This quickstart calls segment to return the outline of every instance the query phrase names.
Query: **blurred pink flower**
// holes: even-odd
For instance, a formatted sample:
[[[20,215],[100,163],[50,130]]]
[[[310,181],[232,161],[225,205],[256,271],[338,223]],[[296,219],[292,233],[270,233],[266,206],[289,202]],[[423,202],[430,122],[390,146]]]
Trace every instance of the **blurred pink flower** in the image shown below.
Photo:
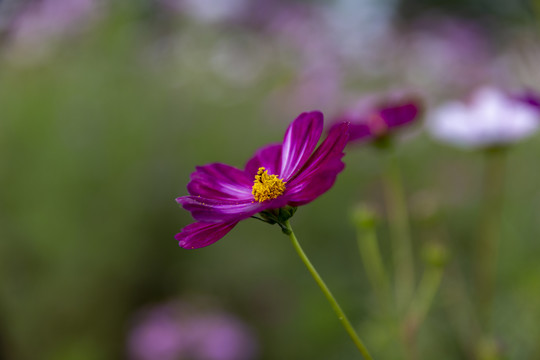
[[[283,48],[290,50],[289,55],[294,55],[289,60],[288,65],[292,71],[293,77],[291,82],[278,90],[274,96],[272,108],[287,106],[290,109],[313,108],[329,108],[336,102],[341,91],[342,81],[341,61],[325,17],[324,9],[316,6],[300,5],[290,5],[274,9],[274,16],[266,20],[266,29],[271,37]]]
[[[17,41],[36,43],[48,38],[66,35],[72,31],[79,29],[82,25],[92,17],[97,9],[97,5],[95,0],[44,0],[37,2],[30,2],[15,19],[11,27],[11,32],[16,42]]]
[[[520,93],[515,96],[516,99],[532,106],[540,111],[540,94],[530,89],[528,89]]]
[[[257,354],[257,344],[253,333],[246,325],[233,315],[217,310],[205,310],[184,302],[171,302],[154,307],[142,312],[136,317],[134,326],[129,335],[128,342],[129,358],[133,360],[177,360],[181,359],[200,360],[246,360],[255,359]]]
[[[417,24],[415,28],[403,41],[401,52],[407,69],[405,74],[413,83],[420,82],[443,91],[454,90],[459,91],[468,90],[490,79],[492,65],[494,61],[490,46],[489,39],[478,25],[461,19],[443,18],[434,16],[425,19]]]
[[[218,22],[234,20],[240,20],[244,13],[249,2],[249,0],[160,0],[160,2],[169,8],[177,12],[185,14],[190,17],[202,22]]]
[[[349,128],[349,142],[365,141],[374,140],[388,135],[400,128],[413,123],[417,119],[422,107],[421,102],[417,96],[410,93],[396,93],[381,95],[373,95],[364,97],[353,106],[334,119],[334,126],[338,126],[341,123],[346,122],[350,123]]]

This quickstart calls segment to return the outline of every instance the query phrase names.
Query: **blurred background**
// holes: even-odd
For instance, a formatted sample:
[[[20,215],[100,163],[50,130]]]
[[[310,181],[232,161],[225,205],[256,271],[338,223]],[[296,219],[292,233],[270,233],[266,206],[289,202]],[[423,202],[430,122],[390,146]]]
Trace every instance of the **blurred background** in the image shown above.
[[[464,96],[479,85],[492,84],[511,89],[540,89],[539,2],[499,0],[341,0],[329,1],[241,0],[143,0],[121,1],[79,0],[0,0],[0,358],[17,360],[172,359],[213,360],[272,359],[357,359],[354,347],[280,228],[251,220],[241,222],[227,237],[210,247],[195,251],[181,250],[173,236],[193,220],[173,199],[187,194],[186,185],[195,166],[217,161],[242,167],[258,147],[281,140],[286,127],[300,112],[321,109],[328,120],[364,95],[407,89],[421,95],[427,109],[447,99]],[[482,156],[476,152],[458,150],[430,140],[419,123],[401,134],[398,154],[410,211],[418,273],[422,270],[420,253],[424,244],[434,239],[444,244],[452,258],[427,319],[418,333],[421,359],[471,359],[462,338],[452,273],[467,279],[467,269],[475,260],[470,250],[476,238],[481,196]],[[299,210],[291,221],[301,243],[377,359],[402,359],[396,325],[380,315],[359,255],[351,212],[358,204],[368,204],[383,213],[380,176],[382,168],[380,153],[366,144],[348,148],[345,169],[330,192]],[[509,155],[493,326],[508,359],[540,359],[540,261],[540,172],[537,167],[540,142],[538,135],[514,147]],[[391,267],[387,225],[382,219],[378,228],[384,263]],[[190,344],[178,345],[190,335]]]

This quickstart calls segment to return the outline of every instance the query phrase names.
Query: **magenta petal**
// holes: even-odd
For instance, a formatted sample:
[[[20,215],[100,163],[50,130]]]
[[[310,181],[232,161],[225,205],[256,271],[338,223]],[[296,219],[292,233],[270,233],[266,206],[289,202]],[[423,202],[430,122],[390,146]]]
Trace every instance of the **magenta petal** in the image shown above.
[[[196,196],[184,196],[176,199],[177,202],[183,206],[183,208],[191,212],[191,214],[195,220],[203,222],[213,222],[238,221],[249,217],[261,211],[263,207],[262,203],[256,202],[254,200],[234,201],[226,201]]]
[[[317,111],[301,113],[288,128],[285,135],[283,143],[282,152],[281,171],[278,173],[280,178],[287,180],[303,166],[314,150],[321,136],[323,129],[323,114]]]
[[[344,123],[349,123],[349,141],[354,141],[359,140],[366,139],[370,138],[373,134],[368,124],[368,120],[351,119],[347,117],[343,117],[338,119],[336,123],[330,128],[329,133],[335,128],[339,126]]]
[[[350,128],[349,126],[350,132],[349,141],[353,141],[365,139],[369,138],[373,135],[368,125],[367,125],[363,123],[355,124],[357,123],[353,124],[350,124]]]
[[[334,183],[339,172],[343,171],[344,165],[341,159],[344,155],[343,151],[348,141],[348,123],[343,123],[331,130],[328,136],[309,159],[304,166],[293,178],[289,183],[288,190],[286,193],[290,205],[297,206],[310,202],[330,189]]]
[[[529,90],[517,95],[513,98],[524,103],[530,105],[536,109],[537,111],[540,110],[540,94],[534,91],[529,89]]]
[[[259,168],[263,167],[267,170],[269,174],[278,174],[280,170],[281,164],[281,151],[282,147],[281,143],[277,144],[272,144],[262,148],[258,150],[254,156],[247,163],[245,167],[245,173],[252,176],[250,185],[252,186],[256,175]]]
[[[210,223],[197,222],[184,227],[181,232],[175,235],[175,239],[179,241],[179,246],[186,249],[195,249],[205,247],[210,245],[221,239],[224,236],[237,224],[237,220],[232,222]]]
[[[220,163],[214,163],[203,166],[196,167],[196,171],[191,174],[191,180],[187,187],[190,194],[194,196],[200,196],[206,198],[234,201],[252,199],[251,191],[254,180],[243,171],[228,165]]]
[[[381,117],[389,128],[400,126],[412,122],[416,118],[419,112],[419,107],[416,103],[412,102],[405,104],[394,106],[384,108],[380,110],[380,115]]]
[[[333,162],[329,162],[325,168],[320,170],[312,177],[308,180],[297,184],[291,193],[288,197],[288,204],[291,206],[300,206],[309,203],[323,194],[331,188],[335,182],[338,174],[344,169],[345,165],[342,161],[335,161]]]

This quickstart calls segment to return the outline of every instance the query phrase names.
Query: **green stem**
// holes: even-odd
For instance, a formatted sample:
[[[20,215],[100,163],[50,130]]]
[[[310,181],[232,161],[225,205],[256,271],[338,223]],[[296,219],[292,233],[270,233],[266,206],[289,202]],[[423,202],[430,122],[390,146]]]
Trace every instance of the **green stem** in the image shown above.
[[[315,280],[335,311],[340,321],[365,360],[373,360],[367,349],[359,337],[356,332],[332,294],[302,249],[296,237],[288,220],[284,224],[287,230],[293,245],[301,259]]]
[[[493,298],[496,267],[497,250],[499,238],[502,207],[502,202],[504,190],[504,177],[506,165],[505,158],[505,149],[498,148],[496,149],[490,149],[486,151],[485,171],[484,175],[483,186],[484,196],[480,239],[477,245],[476,274],[476,288],[478,292],[478,306],[481,322],[485,331],[490,332],[490,321]]]
[[[446,284],[442,289],[443,295],[446,300],[445,308],[451,325],[453,326],[462,350],[465,353],[473,353],[475,347],[481,338],[481,327],[477,312],[467,287],[467,283],[459,266],[455,263],[447,269],[448,274]]]
[[[395,155],[392,153],[388,155],[387,170],[383,177],[385,198],[389,221],[393,252],[395,271],[395,280],[396,302],[399,311],[403,311],[411,299],[414,291],[414,267],[407,206],[403,188],[399,166]]]
[[[420,325],[423,323],[430,308],[436,293],[439,288],[444,270],[443,267],[438,267],[432,266],[425,270],[416,293],[413,298],[407,315],[405,319],[404,334],[405,342],[407,345],[409,353],[409,357],[414,359],[418,357],[416,353],[416,339]]]
[[[380,303],[386,311],[390,305],[390,287],[387,274],[382,259],[378,243],[376,229],[374,224],[358,224],[357,227],[357,241],[362,261],[365,267],[367,276],[371,284],[377,295],[379,303]]]
[[[414,297],[409,311],[408,319],[417,327],[423,323],[430,308],[436,293],[440,285],[444,270],[442,267],[431,267],[425,271],[419,284],[417,292]]]

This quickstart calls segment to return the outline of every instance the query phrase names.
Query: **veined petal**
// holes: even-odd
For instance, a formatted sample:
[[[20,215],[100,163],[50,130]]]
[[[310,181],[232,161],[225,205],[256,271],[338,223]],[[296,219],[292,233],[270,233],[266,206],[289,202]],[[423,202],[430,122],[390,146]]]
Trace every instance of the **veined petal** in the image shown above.
[[[183,206],[183,208],[189,211],[195,220],[208,223],[230,221],[238,221],[249,217],[260,211],[263,207],[262,203],[256,202],[252,199],[240,201],[226,201],[196,196],[184,196],[176,199],[177,202]]]
[[[196,171],[191,174],[191,180],[187,187],[190,195],[221,200],[235,201],[242,200],[247,200],[252,198],[251,190],[253,181],[244,171],[228,165],[220,163],[215,163],[196,167]]]
[[[302,167],[310,156],[315,148],[321,136],[323,129],[323,114],[317,111],[301,113],[288,128],[285,135],[282,148],[281,169],[278,176],[286,181]]]
[[[269,174],[276,174],[280,171],[281,165],[281,153],[282,147],[281,143],[269,145],[258,150],[255,154],[247,163],[245,167],[245,171],[251,178],[251,187],[253,184],[254,178],[257,173],[259,168],[263,167],[267,170]]]
[[[345,165],[342,161],[337,159],[334,161],[328,162],[325,166],[318,171],[311,177],[305,181],[294,184],[290,192],[287,196],[287,203],[291,206],[300,206],[308,203],[312,201],[323,194],[331,188],[335,182],[338,174],[344,169]]]
[[[186,249],[195,249],[205,247],[210,245],[221,239],[224,236],[239,222],[233,221],[231,222],[207,223],[199,222],[191,224],[183,228],[180,233],[175,235],[175,239],[179,241],[179,246]]]
[[[348,123],[343,123],[332,129],[327,137],[305,164],[303,168],[295,174],[289,183],[286,195],[290,205],[296,206],[305,204],[313,200],[331,188],[339,172],[343,171],[344,165],[341,159],[344,155],[343,151],[348,141]]]

